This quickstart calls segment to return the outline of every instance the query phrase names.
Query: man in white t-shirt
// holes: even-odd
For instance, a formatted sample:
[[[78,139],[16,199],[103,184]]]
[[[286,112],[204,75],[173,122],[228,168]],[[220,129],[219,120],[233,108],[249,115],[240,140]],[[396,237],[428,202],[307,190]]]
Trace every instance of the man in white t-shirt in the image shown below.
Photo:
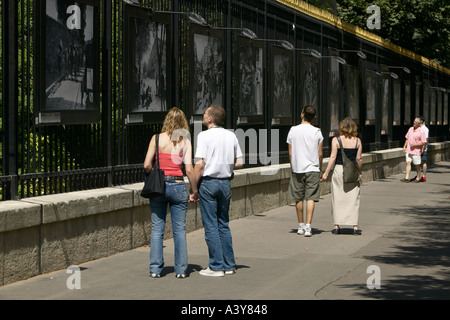
[[[311,224],[315,206],[315,202],[318,202],[320,194],[320,180],[323,158],[323,136],[320,129],[313,126],[311,122],[314,118],[316,114],[316,110],[311,106],[305,106],[301,113],[302,123],[291,128],[288,134],[287,141],[289,145],[289,156],[292,172],[288,193],[289,199],[296,201],[296,209],[299,226],[297,233],[301,235],[312,236]],[[304,223],[303,210],[303,201],[306,201],[306,224]]]
[[[229,210],[231,195],[231,181],[234,168],[243,168],[243,156],[236,135],[232,132],[221,127],[225,120],[225,110],[221,107],[212,105],[206,110],[203,117],[203,124],[209,129],[200,133],[197,138],[197,149],[195,153],[195,171],[196,179],[199,183],[199,203],[209,255],[209,267],[200,271],[199,275],[218,277],[235,274],[235,260],[232,242],[231,232],[229,228]]]

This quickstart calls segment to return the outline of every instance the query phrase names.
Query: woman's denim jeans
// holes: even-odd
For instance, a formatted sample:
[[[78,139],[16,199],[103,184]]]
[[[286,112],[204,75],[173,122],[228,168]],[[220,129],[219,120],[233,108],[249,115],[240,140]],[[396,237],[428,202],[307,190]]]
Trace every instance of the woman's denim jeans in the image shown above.
[[[163,240],[167,210],[167,206],[169,203],[172,226],[175,254],[174,253],[175,264],[174,268],[176,274],[181,274],[185,273],[188,265],[186,235],[186,214],[188,202],[188,196],[184,182],[165,181],[165,193],[159,197],[151,199],[150,203],[152,222],[150,260],[150,272],[160,274],[164,266],[163,249]]]
[[[226,271],[231,270],[235,267],[235,259],[232,244],[232,239],[231,232],[229,228],[229,210],[231,195],[231,185],[229,180],[210,179],[212,180],[202,180],[199,190],[199,202],[203,224],[205,232],[205,239],[208,247],[209,255],[209,269],[217,271],[222,270]]]

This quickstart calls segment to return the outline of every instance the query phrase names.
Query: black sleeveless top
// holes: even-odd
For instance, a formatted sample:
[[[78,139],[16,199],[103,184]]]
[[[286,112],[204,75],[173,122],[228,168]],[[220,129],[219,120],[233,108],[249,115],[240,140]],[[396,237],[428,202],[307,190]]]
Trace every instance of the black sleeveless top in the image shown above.
[[[357,164],[356,159],[358,148],[358,140],[360,139],[357,139],[356,146],[355,148],[344,148],[344,151],[348,159],[352,161],[356,164]],[[343,164],[341,149],[340,147],[337,152],[336,160],[336,164]]]

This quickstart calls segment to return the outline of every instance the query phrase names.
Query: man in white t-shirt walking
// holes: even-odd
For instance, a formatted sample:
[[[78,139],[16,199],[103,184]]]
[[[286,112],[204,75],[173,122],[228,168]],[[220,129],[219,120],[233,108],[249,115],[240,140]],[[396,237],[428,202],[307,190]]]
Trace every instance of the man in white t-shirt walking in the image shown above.
[[[207,268],[200,271],[199,274],[204,276],[221,277],[225,275],[235,274],[235,260],[231,232],[229,226],[229,209],[231,197],[231,186],[230,181],[233,176],[233,169],[243,167],[243,155],[236,136],[233,132],[222,128],[226,114],[222,107],[213,105],[206,109],[203,118],[203,124],[209,129],[200,133],[197,138],[197,149],[195,153],[195,171],[196,179],[199,183],[199,203],[209,255],[209,263]]]
[[[323,136],[320,129],[313,126],[311,122],[314,118],[316,114],[316,110],[311,106],[305,106],[301,113],[302,121],[300,125],[293,126],[288,133],[287,142],[289,145],[289,156],[292,172],[288,193],[289,199],[296,201],[296,209],[299,226],[297,232],[299,235],[312,236],[311,224],[315,206],[315,202],[319,202],[320,190],[320,180],[323,158]],[[303,201],[306,201],[306,225],[304,222],[303,205]]]

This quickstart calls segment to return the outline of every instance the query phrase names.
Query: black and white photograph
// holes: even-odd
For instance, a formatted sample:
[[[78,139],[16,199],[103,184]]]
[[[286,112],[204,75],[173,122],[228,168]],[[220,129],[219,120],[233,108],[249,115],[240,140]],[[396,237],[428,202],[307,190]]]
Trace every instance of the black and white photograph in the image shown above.
[[[436,89],[432,88],[429,88],[429,98],[430,104],[429,102],[430,114],[430,118],[429,116],[430,122],[428,122],[432,125],[435,125],[436,123],[436,100],[437,94]]]
[[[401,80],[393,80],[393,125],[400,125],[401,123]]]
[[[446,92],[444,93],[443,102],[443,125],[448,125],[449,121],[449,115],[448,110],[449,112],[449,102],[448,93]],[[450,131],[450,128],[449,129]]]
[[[404,86],[405,97],[404,102],[405,100],[404,113],[404,120],[403,124],[406,125],[411,125],[411,93],[412,95],[411,86],[411,82],[409,81],[405,81]]]
[[[98,55],[98,35],[95,26],[97,22],[97,8],[80,1],[56,0],[45,0],[45,67],[43,71],[45,75],[45,100],[41,106],[41,111],[98,110],[98,100],[99,94],[96,80],[99,71],[97,67],[100,63]]]
[[[442,106],[443,102],[442,95],[442,91],[439,89],[437,92],[437,125],[442,125],[442,110],[443,110]]]
[[[382,79],[382,91],[381,112],[381,134],[388,134],[389,132],[389,111],[390,105],[389,107],[390,101],[390,80],[387,76]]]
[[[359,124],[359,109],[360,97],[359,92],[360,88],[359,81],[359,72],[360,72],[359,68],[351,66],[346,67],[348,71],[347,90],[347,100],[348,106],[347,115],[357,124]]]
[[[127,91],[129,107],[131,112],[160,112],[167,111],[167,94],[166,90],[167,86],[167,59],[166,48],[168,29],[167,24],[133,17],[129,19],[129,34],[130,40],[128,49],[130,54],[127,56],[131,59],[129,73]]]
[[[377,99],[377,78],[376,73],[368,70],[366,73],[366,78],[365,82],[366,86],[366,120],[365,124],[368,125],[375,124],[375,114]]]
[[[331,57],[329,65],[329,81],[328,85],[329,103],[329,109],[330,113],[329,117],[330,121],[330,132],[335,133],[338,129],[339,121],[340,121],[339,117],[340,103],[340,65],[337,59]]]
[[[254,46],[247,43],[243,43],[239,45],[239,82],[238,86],[239,102],[239,112],[240,116],[246,116],[263,115],[263,48],[258,46]]]
[[[423,113],[422,113],[424,118],[427,119],[428,124],[432,124],[432,120],[430,119],[430,115],[429,111],[430,109],[429,96],[429,92],[430,90],[428,85],[426,83],[423,87]]]
[[[307,59],[302,61],[302,66],[301,70],[302,83],[301,87],[302,93],[301,108],[307,105],[313,106],[317,111],[319,108],[319,65],[311,60]]]
[[[272,82],[272,91],[273,95],[272,104],[272,118],[292,118],[293,102],[293,56],[292,52],[273,46]]]
[[[192,59],[193,63],[192,82],[191,89],[192,87],[192,115],[201,115],[211,104],[223,106],[223,79],[224,75],[223,52],[223,37],[217,36],[210,34],[193,33]]]

